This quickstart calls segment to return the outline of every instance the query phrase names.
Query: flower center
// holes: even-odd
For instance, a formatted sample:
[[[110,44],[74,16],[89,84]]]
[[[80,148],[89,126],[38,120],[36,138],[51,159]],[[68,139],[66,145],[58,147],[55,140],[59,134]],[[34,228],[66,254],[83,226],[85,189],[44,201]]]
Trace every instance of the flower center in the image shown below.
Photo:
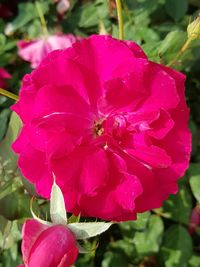
[[[116,114],[110,116],[105,119],[99,120],[94,122],[94,126],[93,130],[95,135],[98,136],[102,136],[103,134],[111,136],[115,139],[119,140],[122,136],[126,130],[127,126],[126,118],[122,115]]]
[[[104,122],[101,122],[97,121],[99,122],[94,122],[94,131],[95,135],[99,136],[103,135],[104,131],[104,129],[102,123]]]

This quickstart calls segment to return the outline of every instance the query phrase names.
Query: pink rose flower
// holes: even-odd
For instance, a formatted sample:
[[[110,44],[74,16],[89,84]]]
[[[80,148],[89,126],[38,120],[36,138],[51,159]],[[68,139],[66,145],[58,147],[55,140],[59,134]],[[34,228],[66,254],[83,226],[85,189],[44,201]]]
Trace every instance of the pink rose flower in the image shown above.
[[[18,54],[23,60],[31,62],[31,66],[32,68],[36,68],[40,63],[47,55],[50,52],[54,50],[60,49],[64,49],[69,47],[75,42],[80,39],[71,34],[62,34],[58,35],[54,35],[50,36],[47,38],[43,38],[35,40],[29,41],[19,41],[18,44]]]
[[[192,211],[189,223],[189,227],[188,229],[190,234],[193,234],[200,225],[200,205],[198,206],[196,206]]]
[[[54,172],[58,183],[64,195],[67,210],[77,215],[97,217],[102,219],[120,221],[135,219],[136,213],[159,207],[168,196],[177,192],[177,181],[184,173],[188,166],[191,149],[191,136],[188,126],[189,111],[186,105],[184,93],[184,86],[185,76],[181,73],[148,60],[146,56],[139,46],[133,42],[117,40],[109,36],[101,36],[95,35],[76,43],[69,49],[50,53],[35,71],[24,77],[19,100],[13,107],[14,111],[18,113],[23,122],[23,127],[20,135],[13,145],[14,151],[20,155],[18,164],[24,176],[30,181],[36,185],[37,192],[45,198],[49,198],[53,181],[52,172]]]
[[[76,240],[72,233],[67,227],[60,225],[48,226],[37,221],[33,219],[29,219],[31,220],[27,220],[23,226],[22,233],[22,250],[23,260],[26,267],[70,267],[75,261],[77,257],[78,253],[78,249],[76,245]]]
[[[5,88],[6,86],[6,82],[5,81],[6,79],[10,79],[11,77],[11,76],[5,69],[1,68],[0,69],[0,88]]]

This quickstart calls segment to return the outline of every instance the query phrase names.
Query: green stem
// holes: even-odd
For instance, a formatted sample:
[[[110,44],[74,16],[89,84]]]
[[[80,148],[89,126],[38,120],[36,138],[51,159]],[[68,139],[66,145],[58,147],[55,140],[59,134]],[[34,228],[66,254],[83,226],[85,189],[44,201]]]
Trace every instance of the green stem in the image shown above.
[[[48,32],[46,21],[43,14],[40,3],[37,1],[35,3],[36,7],[40,20],[43,32],[45,37],[48,37],[49,33]]]
[[[0,94],[7,97],[16,101],[18,100],[18,96],[8,91],[1,88],[0,89]]]
[[[123,22],[122,9],[121,0],[116,0],[117,14],[118,18],[119,34],[119,39],[123,40],[124,39],[124,35]]]
[[[175,64],[184,53],[188,48],[190,44],[192,41],[193,40],[189,38],[188,40],[187,38],[187,40],[177,54],[173,60],[166,65],[169,67],[170,67]]]

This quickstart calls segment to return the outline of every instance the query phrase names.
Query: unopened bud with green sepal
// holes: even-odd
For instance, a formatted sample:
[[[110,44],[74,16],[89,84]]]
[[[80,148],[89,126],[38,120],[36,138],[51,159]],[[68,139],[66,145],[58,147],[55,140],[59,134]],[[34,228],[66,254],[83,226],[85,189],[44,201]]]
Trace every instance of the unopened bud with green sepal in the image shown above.
[[[199,39],[200,37],[200,13],[197,18],[188,25],[187,30],[188,35],[188,39],[192,40]]]

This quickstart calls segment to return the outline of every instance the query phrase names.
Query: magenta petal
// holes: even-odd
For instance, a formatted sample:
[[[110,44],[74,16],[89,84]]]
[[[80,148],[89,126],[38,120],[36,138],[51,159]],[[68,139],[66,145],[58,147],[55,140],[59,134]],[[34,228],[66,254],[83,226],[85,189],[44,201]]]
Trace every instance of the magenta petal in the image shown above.
[[[23,226],[22,233],[22,248],[23,260],[25,264],[28,264],[30,253],[31,250],[33,246],[37,239],[44,230],[48,229],[48,226],[45,225],[40,223],[33,219],[29,220],[27,220]]]
[[[139,160],[143,164],[147,164],[150,168],[154,167],[159,168],[165,168],[169,166],[170,166],[171,162],[172,162],[171,159],[164,150],[158,147],[151,145],[153,146],[139,146],[135,148],[137,149],[127,149],[128,154],[129,154]]]
[[[85,155],[85,157],[83,160],[83,165],[81,175],[81,183],[80,185],[82,189],[84,194],[89,195],[97,195],[99,190],[101,190],[103,186],[104,188],[108,182],[109,176],[109,164],[107,156],[104,150],[103,149],[95,151],[88,155]]]
[[[66,265],[66,267],[70,267],[71,264],[73,264],[78,254],[78,250],[76,246],[76,242],[74,237],[68,228],[60,225],[56,225],[49,228],[42,232],[36,241],[31,249],[28,264],[29,267],[55,267],[59,265],[63,258],[67,252],[67,257],[71,257],[66,262],[70,265]]]
[[[117,187],[115,192],[115,196],[119,205],[120,206],[121,206],[126,210],[130,212],[134,210],[135,206],[134,200],[142,193],[142,187],[137,177],[129,174],[128,173],[124,173],[124,179],[122,179],[122,181]],[[134,187],[134,191],[133,189]]]
[[[135,57],[139,58],[143,58],[146,59],[147,57],[144,52],[140,47],[139,45],[134,42],[130,41],[124,41],[125,43],[131,50],[135,56]]]
[[[56,51],[50,53],[48,57],[45,61],[49,63],[46,64],[42,63],[41,66],[32,73],[32,77],[33,81],[37,86],[42,87],[48,84],[52,84],[56,87],[73,87],[73,91],[74,90],[78,92],[80,98],[81,96],[85,101],[85,102],[89,103],[95,107],[97,100],[101,93],[101,89],[98,76],[93,69],[88,69],[83,65],[79,62],[74,59],[69,57],[68,53],[73,50],[70,49],[69,51],[67,50],[60,51],[60,53],[56,53]],[[55,62],[58,62],[57,74],[55,77],[54,72],[55,72],[54,65]],[[90,77],[90,79],[86,79],[86,77]],[[52,62],[51,57],[54,57]],[[67,75],[65,74],[67,69]],[[92,89],[95,88],[95,90]]]
[[[163,110],[160,110],[159,115],[159,117],[149,125],[150,129],[149,128],[148,134],[153,137],[159,139],[163,139],[173,127],[174,126],[174,122],[167,111]]]
[[[67,116],[68,114],[74,116],[75,115],[78,117],[88,117],[89,109],[88,105],[80,95],[72,88],[68,86],[58,87],[50,85],[41,88],[37,94],[35,100],[34,110],[37,111],[32,115],[35,117],[48,116],[52,114],[56,114],[56,112],[65,112]],[[58,89],[61,93],[62,94],[57,94]]]
[[[71,267],[76,260],[78,254],[78,250],[77,247],[75,247],[73,248],[65,254],[61,260],[61,261],[58,266],[59,267]]]
[[[125,220],[125,218],[133,219],[135,217],[134,210],[135,206],[134,201],[142,192],[142,188],[140,182],[138,178],[123,171],[126,170],[126,166],[125,166],[122,158],[117,155],[113,155],[108,151],[108,157],[110,162],[110,166],[115,167],[115,171],[113,167],[110,171],[110,179],[112,174],[115,176],[115,180],[109,179],[108,181],[109,191],[108,193],[106,187],[102,187],[98,194],[99,195],[82,195],[80,199],[80,205],[82,208],[82,214],[86,216],[90,214],[94,217],[96,217],[98,213],[101,213],[103,217],[107,220],[114,220],[118,221]]]
[[[146,79],[146,83],[149,88],[149,97],[147,97],[143,104],[140,108],[142,110],[154,110],[162,108],[167,110],[169,109],[176,108],[180,100],[176,86],[176,84],[174,80],[166,71],[159,67],[159,65],[154,63],[150,63],[149,66],[149,70],[148,75]]]
[[[22,82],[22,86],[20,90],[20,99],[12,106],[12,110],[14,110],[20,117],[23,122],[25,122],[29,121],[32,117],[32,113],[34,109],[34,98],[35,100],[37,90],[38,90],[32,83],[31,75],[30,74],[26,74],[28,75],[25,75]]]
[[[28,140],[28,133],[25,128],[24,128],[21,133],[20,137],[17,140],[12,146],[15,152],[20,153],[20,156],[18,161],[18,165],[21,169],[24,176],[25,177],[31,182],[36,184],[36,188],[38,193],[48,198],[50,194],[50,192],[52,185],[53,180],[52,173],[49,168],[49,166],[47,162],[46,163],[46,158],[45,153],[38,150],[33,147]],[[43,185],[44,184],[40,185],[41,181],[44,181],[45,179],[45,189]],[[35,165],[36,163],[37,167],[36,169]],[[25,138],[23,137],[26,136]]]
[[[88,69],[93,70],[97,73],[102,83],[106,81],[111,79],[114,75],[115,71],[121,66],[125,65],[130,59],[135,57],[134,53],[131,51],[125,43],[121,41],[116,42],[116,39],[114,39],[110,36],[106,36],[92,35],[89,39],[85,39],[73,45],[73,55],[74,59],[78,61],[82,65],[86,66]],[[123,71],[120,75],[124,75]]]

